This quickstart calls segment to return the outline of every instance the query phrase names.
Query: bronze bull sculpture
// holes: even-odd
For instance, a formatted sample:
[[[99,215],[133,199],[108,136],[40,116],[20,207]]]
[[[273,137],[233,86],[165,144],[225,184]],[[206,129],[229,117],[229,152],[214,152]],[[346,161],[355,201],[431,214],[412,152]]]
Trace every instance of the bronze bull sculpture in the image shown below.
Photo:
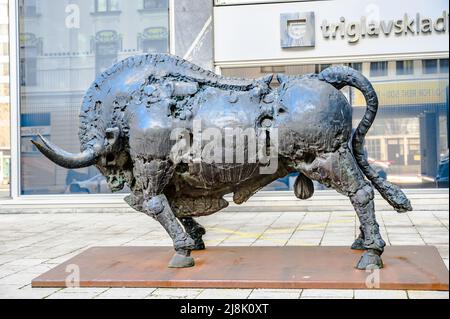
[[[351,248],[365,251],[357,265],[358,269],[383,266],[381,257],[385,244],[380,234],[374,208],[374,186],[398,213],[412,210],[410,202],[399,188],[380,177],[369,165],[363,149],[364,138],[375,119],[378,107],[377,96],[371,84],[362,74],[348,67],[331,67],[318,74],[291,77],[278,74],[279,88],[271,89],[272,75],[255,81],[219,76],[177,57],[164,54],[152,54],[129,58],[116,64],[101,74],[88,90],[84,98],[80,116],[80,128],[81,154],[70,154],[40,136],[41,142],[33,142],[38,149],[53,162],[63,167],[75,169],[95,165],[106,178],[112,191],[119,191],[127,184],[133,192],[125,199],[131,207],[154,218],[162,225],[173,240],[175,253],[168,267],[184,268],[195,265],[190,251],[206,248],[202,239],[205,229],[192,218],[212,214],[226,207],[228,203],[222,196],[232,193],[234,202],[242,204],[264,186],[292,172],[299,172],[295,187],[295,195],[301,199],[311,198],[313,191],[313,179],[349,197],[359,218],[361,232]],[[265,141],[261,147],[271,154],[267,162],[260,159],[238,162],[225,162],[204,160],[193,152],[191,143],[183,150],[173,151],[179,140],[173,138],[173,131],[183,129],[189,142],[195,141],[195,121],[207,128],[212,128],[225,134],[229,128],[254,128],[255,139]],[[368,109],[357,129],[352,134],[352,108],[340,89],[347,85],[357,88],[365,95]],[[236,156],[243,152],[249,153],[250,147],[235,142],[223,147]],[[274,169],[269,173],[261,171],[275,162]]]

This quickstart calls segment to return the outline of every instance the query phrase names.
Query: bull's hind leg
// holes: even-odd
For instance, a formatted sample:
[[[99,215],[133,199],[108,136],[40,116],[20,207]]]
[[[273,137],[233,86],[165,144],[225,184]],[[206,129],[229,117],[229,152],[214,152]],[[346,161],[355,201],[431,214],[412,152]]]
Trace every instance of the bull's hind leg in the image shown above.
[[[378,268],[383,268],[381,256],[386,245],[379,232],[379,226],[376,220],[374,205],[374,191],[370,182],[366,181],[355,160],[350,150],[346,147],[342,147],[339,151],[318,157],[310,164],[299,164],[298,169],[309,177],[337,190],[339,192],[349,197],[360,220],[362,233],[353,245],[353,248],[364,249],[365,251],[357,265],[357,269]]]
[[[202,236],[206,234],[206,232],[205,228],[192,218],[191,217],[188,217],[184,218],[180,218],[181,223],[182,223],[185,228],[186,231],[194,241],[195,242],[195,246],[193,250],[204,250],[205,248],[205,244],[202,238]]]
[[[364,243],[365,239],[364,238],[364,231],[362,227],[360,225],[360,233],[359,235],[354,242],[351,247],[351,249],[356,250],[365,250]]]
[[[183,228],[173,213],[166,197],[162,192],[172,176],[173,171],[168,162],[159,160],[149,161],[138,159],[134,161],[134,175],[136,180],[137,188],[142,190],[143,201],[142,202],[142,211],[156,220],[161,224],[173,240],[174,248],[176,252],[168,266],[172,268],[184,268],[194,266],[194,259],[190,256],[191,250],[195,248],[195,242]]]

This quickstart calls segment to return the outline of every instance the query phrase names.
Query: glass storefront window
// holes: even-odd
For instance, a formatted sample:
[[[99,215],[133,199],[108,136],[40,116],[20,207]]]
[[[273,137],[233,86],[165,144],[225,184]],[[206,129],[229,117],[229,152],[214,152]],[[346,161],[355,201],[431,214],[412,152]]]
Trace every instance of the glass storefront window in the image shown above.
[[[149,52],[169,52],[169,16],[167,0],[142,1],[108,0],[19,0],[20,53],[20,63],[21,103],[20,107],[21,119],[21,194],[88,194],[109,192],[105,181],[95,168],[76,170],[67,170],[56,166],[42,156],[29,141],[39,133],[69,151],[78,152],[80,147],[78,137],[78,116],[84,93],[98,74],[116,62],[133,55]]]
[[[376,170],[390,181],[406,188],[448,187],[449,126],[448,109],[449,90],[448,67],[448,59],[430,59],[428,60],[389,61],[356,62],[349,64],[364,73],[372,82],[379,96],[380,104],[378,116],[366,139],[366,147],[370,162]],[[267,73],[272,73],[269,65],[261,67],[223,68],[222,73],[226,76],[233,76],[257,78]],[[354,128],[358,125],[365,111],[365,100],[361,93],[354,89],[344,88],[344,93],[350,100],[354,108]],[[289,75],[299,75],[316,72],[323,69],[323,65],[289,65],[276,67]],[[275,183],[269,189],[285,190],[292,186],[293,178],[285,178]]]
[[[0,0],[0,199],[5,198],[10,196],[10,165],[11,155],[10,132],[10,119],[9,88],[9,43],[8,10],[8,0]]]
[[[371,62],[370,65],[370,76],[373,77],[387,76],[388,74],[388,62],[386,61],[379,61],[377,62]]]
[[[426,74],[434,74],[438,73],[438,60],[436,59],[426,59],[428,60],[423,60],[422,63],[423,73]]]
[[[95,0],[95,4],[96,12],[114,12],[119,11],[119,0]]]
[[[396,69],[397,75],[409,75],[414,74],[414,61],[408,60],[410,61],[397,61],[396,64]]]

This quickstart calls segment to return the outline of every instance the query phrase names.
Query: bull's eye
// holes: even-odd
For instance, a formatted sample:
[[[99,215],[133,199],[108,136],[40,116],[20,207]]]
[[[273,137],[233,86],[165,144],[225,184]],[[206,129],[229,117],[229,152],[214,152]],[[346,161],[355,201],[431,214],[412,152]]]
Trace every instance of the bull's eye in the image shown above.
[[[115,158],[116,157],[112,154],[107,154],[106,159],[108,163],[113,162]]]

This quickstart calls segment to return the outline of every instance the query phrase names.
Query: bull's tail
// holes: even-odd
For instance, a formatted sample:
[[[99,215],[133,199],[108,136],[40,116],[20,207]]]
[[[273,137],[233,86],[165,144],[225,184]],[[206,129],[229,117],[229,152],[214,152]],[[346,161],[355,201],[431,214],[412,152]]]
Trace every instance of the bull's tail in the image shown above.
[[[412,207],[408,199],[398,186],[392,184],[380,176],[369,164],[364,151],[364,140],[367,133],[375,120],[378,109],[378,97],[373,87],[367,78],[365,78],[360,72],[348,67],[339,66],[327,68],[319,74],[319,79],[329,83],[339,90],[348,85],[353,87],[361,91],[366,99],[367,109],[365,114],[354,134],[352,142],[353,154],[360,168],[365,175],[373,184],[383,197],[396,211],[401,212],[411,211]]]

